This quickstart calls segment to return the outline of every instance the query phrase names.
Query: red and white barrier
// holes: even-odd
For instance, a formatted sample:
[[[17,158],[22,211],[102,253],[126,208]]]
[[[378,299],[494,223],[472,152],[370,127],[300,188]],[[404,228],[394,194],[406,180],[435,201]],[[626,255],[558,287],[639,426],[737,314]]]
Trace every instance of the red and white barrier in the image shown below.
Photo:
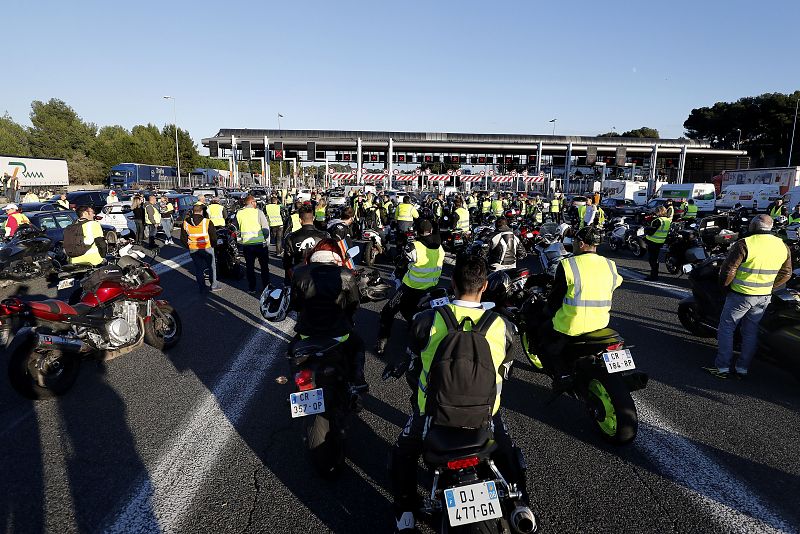
[[[467,182],[480,182],[484,180],[484,176],[474,175],[467,175],[465,176],[461,176],[460,180],[462,183]]]
[[[401,182],[407,182],[412,181],[418,178],[418,175],[395,175],[395,177],[396,181]]]
[[[545,176],[529,176],[524,179],[525,182],[543,183],[545,180]]]
[[[499,183],[505,183],[510,182],[515,179],[516,179],[516,177],[508,175],[496,175],[492,177],[492,182]]]
[[[442,175],[428,175],[427,177],[429,181],[446,181],[450,179],[452,177],[449,175],[446,174]]]

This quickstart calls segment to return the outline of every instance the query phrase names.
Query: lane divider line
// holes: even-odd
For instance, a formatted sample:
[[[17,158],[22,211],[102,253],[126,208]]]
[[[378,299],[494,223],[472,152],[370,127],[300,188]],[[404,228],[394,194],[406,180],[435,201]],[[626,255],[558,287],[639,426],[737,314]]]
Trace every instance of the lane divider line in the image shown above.
[[[171,259],[163,259],[157,264],[152,267],[153,271],[160,275],[171,269],[177,269],[192,261],[191,258],[190,253],[187,251]]]
[[[644,282],[644,284],[658,289],[670,295],[681,299],[691,295],[691,290],[663,282],[651,281],[645,281],[646,276],[642,274],[624,267],[619,267],[618,265],[617,270],[623,276],[624,281],[633,282]]]
[[[208,477],[219,465],[218,458],[233,439],[240,439],[236,426],[247,410],[251,400],[260,389],[270,371],[282,358],[285,348],[283,336],[291,337],[295,322],[288,318],[278,327],[259,325],[252,336],[240,346],[228,369],[200,401],[196,409],[178,431],[176,438],[169,443],[157,461],[134,486],[128,498],[122,502],[116,514],[106,521],[102,531],[112,533],[147,532],[176,532],[192,512],[195,498],[206,485]],[[276,328],[281,336],[271,333]]]

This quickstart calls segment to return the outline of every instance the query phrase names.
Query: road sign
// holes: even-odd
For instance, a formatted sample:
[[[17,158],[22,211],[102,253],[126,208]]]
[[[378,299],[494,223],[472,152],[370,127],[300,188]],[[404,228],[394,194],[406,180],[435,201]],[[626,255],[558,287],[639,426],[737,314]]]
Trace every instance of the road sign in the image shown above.
[[[453,170],[448,170],[447,173],[450,176],[454,175],[453,174]]]
[[[389,174],[389,170],[388,169],[384,169],[383,172],[384,175],[388,175]]]
[[[354,175],[358,174],[358,171],[356,169],[352,169],[351,172],[352,175]]]
[[[485,171],[480,171],[479,174],[480,176],[484,176],[486,175]]]
[[[457,169],[459,170],[456,170],[456,175],[461,177],[462,173],[461,169]]]
[[[400,170],[398,169],[394,169],[393,173],[394,175],[398,175],[400,174]]]

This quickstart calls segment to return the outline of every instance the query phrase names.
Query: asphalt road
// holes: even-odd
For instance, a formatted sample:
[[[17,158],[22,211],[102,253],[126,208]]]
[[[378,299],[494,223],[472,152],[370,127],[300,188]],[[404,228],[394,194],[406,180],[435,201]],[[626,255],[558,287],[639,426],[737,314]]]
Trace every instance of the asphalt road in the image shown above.
[[[372,388],[363,411],[351,421],[347,469],[333,482],[316,477],[303,451],[299,428],[290,418],[286,401],[290,388],[275,382],[285,372],[284,351],[293,323],[267,324],[259,316],[257,299],[245,293],[245,282],[227,283],[223,292],[198,294],[190,272],[180,266],[182,250],[170,247],[162,253],[175,261],[162,266],[165,294],[183,318],[183,339],[166,355],[147,346],[104,364],[86,363],[73,390],[58,400],[34,403],[18,398],[7,385],[0,385],[0,526],[3,532],[313,532],[368,533],[392,531],[386,467],[388,452],[408,415],[408,390],[404,381],[381,382],[383,362],[370,352],[367,357],[367,376]],[[599,440],[579,403],[563,396],[548,406],[549,379],[533,372],[518,351],[515,373],[503,391],[503,413],[515,439],[526,454],[532,507],[540,518],[542,532],[797,532],[800,524],[800,445],[800,400],[797,380],[775,367],[756,360],[747,381],[719,381],[699,370],[713,361],[716,341],[689,336],[676,320],[677,299],[685,293],[686,280],[665,276],[663,285],[641,281],[647,263],[621,254],[617,260],[626,281],[615,295],[612,327],[619,330],[633,348],[636,366],[651,376],[647,389],[634,393],[641,422],[635,443],[617,450]],[[380,304],[370,304],[358,312],[357,324],[369,348],[374,344]],[[2,294],[54,295],[42,282],[5,289]],[[391,350],[402,350],[403,320],[396,321]]]

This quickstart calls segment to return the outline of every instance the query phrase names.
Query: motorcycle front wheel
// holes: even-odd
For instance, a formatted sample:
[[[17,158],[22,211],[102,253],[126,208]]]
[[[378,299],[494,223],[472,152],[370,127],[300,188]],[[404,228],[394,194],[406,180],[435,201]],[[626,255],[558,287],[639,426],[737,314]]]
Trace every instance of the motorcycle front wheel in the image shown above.
[[[680,271],[680,266],[676,258],[672,255],[668,255],[665,260],[665,266],[667,270],[670,274],[678,274]]]
[[[182,331],[182,324],[178,314],[169,304],[161,304],[154,307],[154,312],[152,316],[145,324],[145,342],[150,345],[159,350],[168,350],[174,347],[180,339]]]
[[[635,438],[638,428],[638,417],[635,405],[628,388],[620,377],[601,372],[589,381],[586,388],[587,405],[595,427],[603,439],[614,445],[621,446],[629,443]]]
[[[57,350],[51,350],[38,352],[33,349],[32,341],[23,344],[15,349],[10,356],[8,366],[8,375],[10,383],[14,390],[23,397],[34,400],[47,399],[65,394],[73,385],[78,375],[80,364],[79,358],[69,355]]]
[[[635,257],[640,258],[644,256],[646,252],[646,249],[638,239],[635,239],[630,242],[630,249]]]
[[[304,439],[308,449],[312,465],[322,477],[332,477],[338,473],[344,464],[344,445],[341,433],[337,425],[332,423],[326,413],[304,417],[305,431]]]
[[[691,333],[699,337],[713,337],[715,333],[700,322],[699,311],[696,304],[692,303],[680,303],[678,309],[678,318],[682,325]]]

